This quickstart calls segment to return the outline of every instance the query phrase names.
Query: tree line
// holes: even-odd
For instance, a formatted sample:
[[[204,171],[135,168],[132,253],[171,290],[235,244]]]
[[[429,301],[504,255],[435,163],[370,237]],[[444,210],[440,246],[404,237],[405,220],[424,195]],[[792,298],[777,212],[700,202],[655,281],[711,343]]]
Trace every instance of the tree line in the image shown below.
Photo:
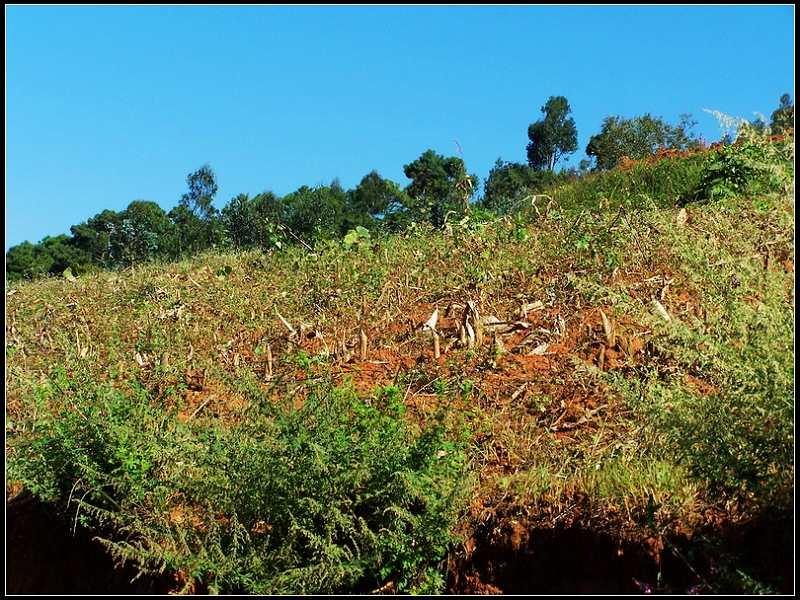
[[[348,232],[362,228],[368,231],[401,232],[412,223],[430,223],[436,229],[464,216],[472,205],[501,214],[511,211],[525,195],[589,173],[615,168],[623,158],[639,160],[664,149],[684,150],[698,147],[703,143],[692,131],[696,123],[686,114],[674,125],[650,114],[629,118],[610,116],[602,121],[600,132],[592,136],[585,150],[587,157],[575,168],[556,170],[559,163],[577,150],[577,130],[567,98],[554,95],[541,108],[542,117],[528,126],[527,163],[504,162],[499,158],[484,183],[482,197],[477,198],[478,176],[469,173],[462,158],[426,151],[402,169],[410,182],[404,187],[372,170],[353,189],[345,190],[337,179],[327,185],[303,186],[283,198],[269,191],[255,195],[237,194],[220,210],[213,205],[219,188],[212,167],[205,165],[187,176],[187,189],[176,206],[167,212],[153,201],[135,200],[122,211],[106,210],[70,228],[70,235],[49,236],[35,244],[27,241],[10,248],[6,255],[6,273],[9,280],[61,274],[67,269],[77,274],[99,268],[119,268],[151,260],[175,260],[214,248],[280,248],[287,244],[313,245],[317,241],[343,238]],[[794,107],[790,96],[784,93],[768,124],[762,117],[751,123],[758,128],[769,127],[774,134],[794,127]]]

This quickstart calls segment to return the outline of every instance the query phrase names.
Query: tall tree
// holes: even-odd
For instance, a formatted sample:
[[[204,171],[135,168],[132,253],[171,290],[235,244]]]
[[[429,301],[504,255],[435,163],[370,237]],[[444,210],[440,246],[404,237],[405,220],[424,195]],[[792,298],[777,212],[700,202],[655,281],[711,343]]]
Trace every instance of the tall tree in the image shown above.
[[[206,165],[187,176],[188,191],[183,195],[178,206],[170,210],[169,217],[177,228],[178,254],[195,253],[222,243],[224,239],[224,229],[218,217],[218,211],[213,205],[213,201],[218,189],[215,175],[210,166]]]
[[[284,205],[280,198],[271,192],[265,192],[251,198],[246,194],[240,194],[233,198],[221,211],[221,219],[226,231],[229,240],[235,247],[259,247],[266,249],[276,246],[280,247],[283,240],[281,229],[284,219]]]
[[[781,96],[779,103],[779,107],[772,113],[770,126],[773,134],[780,134],[790,129],[794,129],[794,109],[793,102],[790,95],[787,93]]]
[[[206,220],[215,214],[216,210],[213,206],[213,200],[218,190],[215,174],[209,165],[205,165],[187,176],[187,184],[189,189],[182,197],[180,203],[194,213],[198,218]]]
[[[120,265],[122,252],[120,233],[121,220],[120,213],[112,210],[104,210],[85,222],[71,227],[72,239],[73,244],[80,248],[88,254],[93,264],[108,268]]]
[[[538,170],[548,170],[553,171],[558,161],[565,156],[577,150],[577,131],[574,120],[570,115],[571,109],[567,99],[562,96],[551,96],[541,109],[545,117],[531,124],[528,129],[528,136],[530,141],[527,147],[528,162],[531,167]]]
[[[348,194],[338,185],[334,182],[329,186],[324,185],[315,187],[303,186],[284,198],[286,214],[286,224],[293,233],[308,243],[317,240],[336,238],[345,233],[343,219]]]
[[[257,242],[257,235],[253,203],[247,193],[242,193],[231,199],[221,212],[221,218],[229,240],[236,247],[247,247],[254,246]]]
[[[21,279],[30,279],[48,274],[53,261],[51,257],[45,253],[39,244],[34,244],[26,241],[10,248],[6,254],[6,273],[9,281],[15,281]]]
[[[122,249],[121,257],[124,264],[132,264],[160,257],[167,257],[171,251],[174,239],[174,225],[161,207],[153,201],[135,200],[120,214],[119,238],[119,245]]]
[[[63,234],[56,236],[46,236],[37,246],[40,248],[42,264],[48,264],[47,272],[52,275],[56,275],[62,273],[65,269],[70,268],[75,274],[87,270],[91,264],[91,258],[86,252],[72,243],[72,239],[68,236]]]

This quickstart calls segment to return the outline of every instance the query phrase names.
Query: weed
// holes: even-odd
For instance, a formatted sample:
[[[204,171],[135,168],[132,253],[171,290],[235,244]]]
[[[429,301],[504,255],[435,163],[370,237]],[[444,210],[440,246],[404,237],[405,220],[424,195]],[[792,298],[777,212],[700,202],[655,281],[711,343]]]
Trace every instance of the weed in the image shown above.
[[[146,572],[181,571],[191,582],[217,592],[274,593],[320,593],[375,588],[392,581],[399,591],[440,592],[444,581],[437,567],[453,539],[450,534],[464,497],[464,441],[449,438],[441,419],[417,433],[401,420],[402,409],[397,388],[381,389],[379,406],[371,407],[361,402],[351,390],[319,387],[300,410],[283,411],[268,405],[248,413],[248,419],[226,430],[211,422],[183,422],[155,408],[142,392],[127,395],[71,378],[66,385],[76,393],[66,398],[66,388],[53,396],[50,413],[38,415],[36,432],[14,438],[10,475],[42,498],[63,505],[74,503],[87,522],[110,525],[117,535],[105,541],[115,558],[132,561]],[[51,385],[60,390],[60,384],[57,377]]]

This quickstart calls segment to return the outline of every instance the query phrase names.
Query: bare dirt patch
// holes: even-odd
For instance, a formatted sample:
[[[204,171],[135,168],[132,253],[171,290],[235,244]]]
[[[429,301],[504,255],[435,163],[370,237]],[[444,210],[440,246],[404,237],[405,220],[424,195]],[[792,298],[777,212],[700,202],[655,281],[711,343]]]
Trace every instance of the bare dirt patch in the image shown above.
[[[6,592],[12,594],[163,594],[171,590],[172,584],[168,576],[160,579],[143,577],[133,581],[138,572],[132,567],[117,568],[103,547],[79,527],[73,532],[66,518],[57,516],[47,507],[31,496],[23,492],[8,500],[6,506],[6,540],[8,552],[6,559]]]

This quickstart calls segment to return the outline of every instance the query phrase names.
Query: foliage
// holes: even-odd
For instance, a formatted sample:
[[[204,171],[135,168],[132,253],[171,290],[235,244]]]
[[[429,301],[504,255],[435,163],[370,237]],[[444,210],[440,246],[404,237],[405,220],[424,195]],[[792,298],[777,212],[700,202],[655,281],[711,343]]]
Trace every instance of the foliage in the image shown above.
[[[52,237],[48,236],[35,245],[25,242],[9,249],[6,255],[6,270],[8,278],[13,281],[26,278],[33,278],[47,274],[59,274],[69,267],[76,273],[83,273],[91,268],[91,256],[81,248],[76,246],[71,238],[65,235],[60,235]]]
[[[690,131],[696,124],[689,115],[682,115],[677,125],[673,126],[663,120],[648,113],[642,116],[626,119],[619,116],[611,116],[604,119],[600,133],[591,137],[586,149],[586,154],[595,160],[594,170],[609,170],[617,166],[624,157],[635,160],[641,159],[654,154],[660,149],[684,150],[696,147],[700,143]]]
[[[7,425],[9,473],[107,539],[113,553],[152,570],[170,570],[193,591],[372,591],[390,582],[411,592],[441,583],[436,566],[451,531],[446,499],[455,488],[444,464],[466,454],[481,480],[456,531],[463,533],[485,511],[535,515],[546,523],[585,520],[591,528],[618,535],[681,531],[710,536],[719,515],[735,526],[763,511],[783,513],[791,506],[793,458],[793,213],[791,194],[751,193],[677,208],[695,196],[704,173],[716,159],[718,149],[690,154],[664,153],[619,168],[558,182],[545,191],[550,200],[498,217],[477,205],[439,230],[422,221],[394,236],[356,227],[341,233],[354,244],[317,242],[312,252],[294,243],[266,256],[261,251],[209,252],[169,265],[146,265],[127,271],[22,283],[7,298]],[[498,344],[486,330],[484,345],[462,347],[452,336],[464,303],[520,328]],[[442,357],[436,361],[428,334],[411,332],[438,307]],[[423,434],[445,424],[447,433],[423,453],[430,461],[411,464],[408,448],[421,447]],[[379,466],[392,461],[411,484],[417,501],[403,495]],[[330,376],[354,377],[359,393],[314,386]],[[473,432],[465,448],[449,426],[466,417]],[[786,170],[784,140],[765,159]],[[368,335],[367,361],[359,357],[358,332]],[[189,373],[204,372],[204,388],[190,387]],[[600,312],[610,320],[618,344],[609,341]],[[655,297],[671,317],[668,322],[652,310]],[[275,313],[285,316],[299,335],[289,334]],[[543,356],[529,355],[541,342],[549,343]],[[542,304],[525,317],[520,305]],[[336,197],[353,206],[350,192]]]
[[[296,235],[307,241],[336,239],[345,233],[344,214],[347,203],[347,193],[335,182],[328,186],[323,185],[312,188],[307,186],[303,186],[284,198],[287,225]]]
[[[794,129],[794,106],[790,95],[787,93],[782,95],[779,102],[779,106],[771,115],[770,129],[772,134],[782,134]]]
[[[120,264],[123,250],[120,245],[119,233],[121,224],[121,215],[115,211],[105,210],[85,222],[71,227],[72,243],[88,254],[93,263],[106,268],[110,268]]]
[[[675,263],[695,291],[688,296],[708,307],[701,319],[687,311],[668,322],[653,323],[654,330],[649,359],[621,388],[631,404],[651,418],[665,441],[665,448],[709,487],[711,497],[737,498],[751,510],[778,510],[791,504],[793,485],[794,360],[792,355],[794,316],[791,306],[791,276],[781,266],[765,268],[761,255],[752,253],[769,239],[780,245],[779,255],[792,256],[793,244],[789,233],[793,225],[785,200],[769,202],[766,209],[747,199],[732,199],[730,206],[709,206],[703,213],[697,206],[691,231],[683,227],[664,228],[661,241],[669,247]],[[738,235],[729,235],[734,226]]]
[[[300,409],[283,409],[263,402],[235,426],[224,428],[212,421],[185,422],[162,410],[136,385],[129,394],[59,372],[40,390],[40,411],[30,432],[14,438],[10,474],[40,497],[63,506],[72,501],[82,519],[116,533],[107,543],[116,559],[132,561],[146,572],[168,570],[185,574],[187,586],[199,585],[217,593],[327,593],[374,589],[391,580],[400,591],[440,592],[444,582],[438,566],[453,539],[450,533],[462,499],[464,458],[462,441],[451,441],[440,419],[418,433],[405,422],[396,387],[379,391],[374,405],[366,404],[347,388],[318,387]]]
[[[366,247],[370,242],[371,237],[368,229],[358,225],[356,228],[351,230],[344,236],[343,241],[344,245],[350,247]]]
[[[669,157],[649,163],[645,161],[634,163],[629,168],[595,172],[574,181],[559,185],[546,192],[554,198],[554,202],[565,211],[576,213],[584,210],[617,209],[621,206],[632,208],[667,207],[679,205],[695,199],[698,187],[708,159],[705,154],[694,154],[686,156]]]
[[[234,247],[241,248],[259,247],[265,250],[282,247],[286,237],[282,229],[285,217],[285,208],[283,202],[271,192],[266,192],[251,198],[246,194],[240,194],[234,197],[221,211],[221,220],[227,234],[227,239]]]
[[[439,229],[464,218],[476,192],[477,176],[468,174],[462,158],[441,156],[430,149],[403,168],[410,182],[405,189],[372,170],[353,189],[345,190],[338,182],[314,187],[304,186],[282,198],[268,191],[253,197],[243,194],[235,195],[220,213],[212,204],[219,188],[213,170],[207,165],[187,175],[187,191],[167,215],[156,203],[137,199],[122,211],[105,210],[70,229],[70,236],[47,237],[36,245],[28,242],[10,248],[6,254],[6,276],[12,281],[62,273],[68,266],[77,276],[99,268],[115,269],[158,260],[175,260],[227,245],[239,249],[259,248],[266,251],[298,244],[309,250],[318,242],[339,240],[360,227],[371,231],[408,232],[426,222]],[[779,189],[786,181],[786,168],[780,174],[774,165],[778,157],[769,155],[781,142],[752,144],[741,140],[736,148],[730,147],[706,156],[714,162],[704,169],[703,159],[677,156],[699,146],[687,114],[675,127],[649,115],[628,119],[609,117],[587,146],[587,153],[596,159],[595,174],[588,174],[589,162],[557,174],[552,169],[561,158],[575,149],[575,127],[566,98],[552,96],[542,108],[545,117],[529,127],[528,165],[498,160],[485,182],[481,206],[502,215],[518,210],[527,196],[558,191],[558,203],[566,210],[618,205],[621,197],[628,205],[671,204],[741,193],[746,181],[752,191]],[[748,130],[782,132],[793,124],[792,98],[785,93],[768,129],[762,120]],[[727,132],[744,121],[729,118]],[[787,147],[777,150],[786,166]],[[654,161],[653,165],[638,165],[639,161]]]
[[[218,218],[218,211],[213,205],[213,201],[218,189],[214,172],[209,165],[205,165],[187,176],[188,191],[182,195],[179,205],[170,212],[170,217],[178,229],[178,252],[180,256],[186,253],[192,254],[221,244],[224,239],[224,231]]]
[[[777,141],[770,140],[768,132],[743,124],[734,144],[723,146],[710,155],[697,191],[697,198],[712,200],[726,198],[747,193],[761,193],[787,190],[792,181],[793,163],[793,140],[789,138]]]
[[[25,278],[29,279],[48,274],[51,270],[53,261],[51,257],[45,252],[43,247],[40,243],[35,245],[26,241],[10,248],[6,254],[6,270],[9,280],[14,281]]]
[[[500,214],[506,214],[519,207],[521,200],[531,194],[540,192],[558,182],[560,177],[551,171],[537,170],[525,164],[504,162],[499,158],[489,174],[484,186],[483,206]]]
[[[117,231],[118,235],[114,242],[115,247],[119,248],[119,259],[122,264],[129,265],[156,258],[166,258],[171,256],[174,234],[173,225],[168,216],[159,205],[154,202],[138,200],[131,203],[119,216],[119,227]]]
[[[213,206],[213,201],[218,189],[214,172],[208,165],[205,165],[187,176],[187,184],[189,189],[182,197],[180,201],[180,205],[185,207],[201,220],[209,220],[215,213],[215,209]]]
[[[457,219],[465,214],[475,190],[474,186],[477,179],[474,175],[468,175],[463,159],[456,157],[445,157],[432,150],[427,150],[416,160],[404,166],[404,173],[411,181],[405,191],[408,197],[406,208],[410,211],[412,219],[426,221],[437,228],[442,227],[451,213]]]
[[[571,109],[567,99],[562,96],[551,96],[541,109],[545,117],[531,124],[528,129],[529,143],[527,147],[528,162],[531,167],[537,170],[547,169],[553,171],[558,161],[565,156],[577,150],[577,131],[573,117],[569,116]]]
[[[376,226],[378,221],[383,221],[388,217],[403,210],[411,201],[398,184],[379,175],[376,171],[372,171],[364,177],[350,194],[350,201],[348,214],[356,217],[361,216],[361,225],[367,227]]]

